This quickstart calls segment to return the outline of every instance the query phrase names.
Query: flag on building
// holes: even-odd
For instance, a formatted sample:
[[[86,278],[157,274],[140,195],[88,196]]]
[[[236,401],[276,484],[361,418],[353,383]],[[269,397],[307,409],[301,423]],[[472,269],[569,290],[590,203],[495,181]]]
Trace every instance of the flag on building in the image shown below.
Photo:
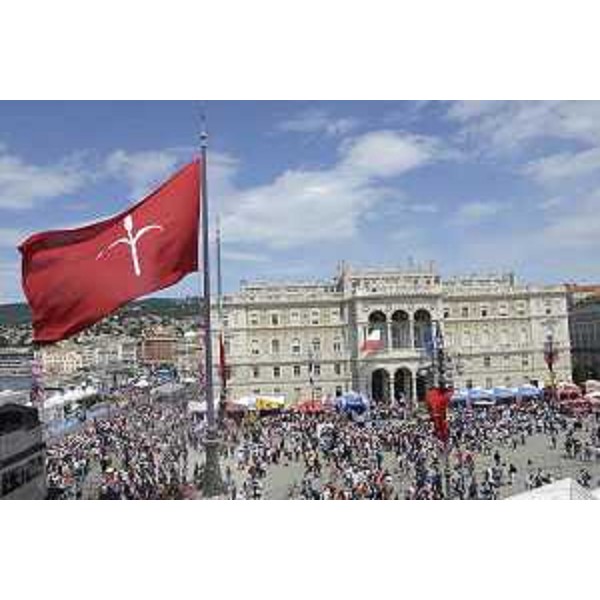
[[[383,349],[384,343],[383,345],[382,333],[381,329],[377,328],[367,333],[366,337],[361,347],[361,351],[366,354],[373,353]]]
[[[53,342],[67,338],[94,324],[131,300],[175,284],[187,274],[198,269],[198,230],[200,199],[200,161],[196,160],[183,168],[156,190],[132,207],[116,216],[82,228],[36,233],[18,247],[22,255],[22,285],[32,312],[34,342]]]

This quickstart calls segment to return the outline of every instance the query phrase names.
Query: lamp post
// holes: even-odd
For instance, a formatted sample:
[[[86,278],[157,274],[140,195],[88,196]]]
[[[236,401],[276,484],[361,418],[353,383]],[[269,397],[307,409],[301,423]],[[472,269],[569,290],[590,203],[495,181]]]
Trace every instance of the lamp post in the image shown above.
[[[544,344],[544,359],[549,370],[550,376],[552,395],[552,401],[554,405],[557,402],[556,385],[554,367],[556,361],[558,357],[558,351],[553,338],[553,334],[549,333]]]

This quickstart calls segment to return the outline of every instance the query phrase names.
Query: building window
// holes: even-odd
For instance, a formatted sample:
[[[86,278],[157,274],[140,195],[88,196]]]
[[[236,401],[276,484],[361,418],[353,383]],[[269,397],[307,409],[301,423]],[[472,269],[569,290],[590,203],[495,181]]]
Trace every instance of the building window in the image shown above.
[[[493,383],[491,378],[487,377],[486,380],[485,387],[489,389],[493,387]]]
[[[290,314],[290,323],[296,325],[300,323],[300,312],[296,310],[292,310]]]
[[[469,310],[468,306],[463,306],[461,309],[461,314],[462,318],[468,318],[469,316]]]
[[[274,368],[273,366],[273,377],[276,378],[280,378],[281,376],[281,369],[279,366],[275,366]]]
[[[487,317],[489,313],[488,308],[487,306],[483,305],[482,304],[480,311],[481,317],[483,318]]]
[[[517,314],[521,316],[525,315],[525,303],[521,301],[517,303]]]
[[[272,313],[271,316],[271,325],[274,326],[278,326],[280,323],[279,314],[277,313]]]
[[[340,363],[335,363],[334,366],[334,371],[335,375],[341,375],[341,367]]]
[[[323,389],[320,387],[316,387],[315,389],[315,393],[316,397],[321,397],[323,394]]]
[[[529,365],[529,357],[525,354],[523,354],[522,357],[522,367],[528,367]]]
[[[260,353],[259,346],[259,341],[257,340],[252,340],[251,343],[251,354],[253,355],[257,355]]]
[[[229,324],[229,319],[228,315],[224,314],[222,318],[223,327],[226,328],[228,328]]]
[[[312,346],[313,350],[315,353],[319,353],[321,348],[321,343],[319,338],[314,338],[312,342]]]
[[[489,356],[484,356],[483,363],[484,367],[488,368],[491,367],[491,357]]]
[[[445,319],[450,318],[450,309],[447,307],[443,309],[443,318]]]
[[[279,354],[280,350],[280,342],[278,339],[275,339],[271,340],[271,353],[274,354]]]
[[[294,377],[300,377],[301,375],[301,366],[299,365],[294,365],[293,368],[293,373]]]
[[[520,338],[521,336],[521,343],[522,345],[526,345],[528,340],[527,330],[526,328],[522,328]]]
[[[297,355],[301,353],[301,344],[299,339],[295,338],[292,342],[291,351],[292,349],[292,354],[296,354]]]
[[[464,333],[463,331],[463,344],[465,347],[469,347],[471,344],[471,336],[469,331],[465,331]]]
[[[281,388],[275,387],[273,391],[276,395],[281,393]]]
[[[253,394],[258,395],[261,393],[261,389],[259,388],[257,388],[253,390]]]
[[[331,323],[332,322],[337,322],[339,319],[339,311],[336,307],[335,309],[331,309],[330,316]]]
[[[258,326],[259,324],[259,314],[255,312],[254,312],[250,314],[250,325],[253,326]]]
[[[506,303],[501,303],[498,308],[498,315],[501,316],[508,316],[508,307]]]
[[[312,310],[311,311],[311,318],[310,316],[311,321],[310,321],[312,325],[319,325],[320,321],[320,312],[318,309],[314,309]]]
[[[258,366],[254,366],[252,369],[252,372],[253,378],[259,378],[260,376],[260,370]]]
[[[313,374],[316,376],[320,376],[321,372],[321,368],[319,364],[314,364],[313,367]]]
[[[334,340],[333,345],[333,352],[337,354],[341,353],[341,347],[342,349],[341,343],[342,342],[338,340]]]

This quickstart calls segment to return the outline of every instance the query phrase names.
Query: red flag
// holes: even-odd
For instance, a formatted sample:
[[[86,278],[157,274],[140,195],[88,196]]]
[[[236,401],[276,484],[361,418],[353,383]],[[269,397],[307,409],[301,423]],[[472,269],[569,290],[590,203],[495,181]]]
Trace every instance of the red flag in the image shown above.
[[[34,340],[40,342],[52,342],[67,338],[90,326],[131,300],[174,284],[187,274],[198,269],[198,226],[200,202],[200,161],[196,160],[183,168],[151,194],[134,206],[114,217],[79,229],[45,232],[32,235],[19,248],[22,255],[22,285],[32,311]]]
[[[447,408],[453,392],[449,389],[432,388],[428,390],[426,398],[427,404],[434,426],[435,434],[442,442],[447,443],[449,436],[449,430],[447,418]]]

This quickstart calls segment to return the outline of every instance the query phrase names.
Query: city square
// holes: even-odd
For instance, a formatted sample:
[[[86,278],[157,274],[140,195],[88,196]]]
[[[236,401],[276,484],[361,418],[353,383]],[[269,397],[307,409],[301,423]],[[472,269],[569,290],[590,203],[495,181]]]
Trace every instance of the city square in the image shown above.
[[[2,409],[2,498],[23,499],[507,499],[543,489],[595,500],[600,483],[600,278],[593,263],[553,270],[544,259],[558,248],[545,241],[563,233],[554,220],[561,209],[555,197],[551,214],[539,185],[548,163],[531,159],[519,174],[466,158],[464,142],[443,132],[451,124],[461,133],[467,121],[487,123],[488,112],[511,119],[515,111],[557,111],[563,124],[594,111],[596,103],[397,103],[395,110],[421,111],[411,133],[395,127],[368,128],[360,119],[390,116],[388,103],[307,103],[300,111],[290,103],[245,103],[257,124],[283,115],[254,158],[266,184],[240,183],[239,159],[222,147],[212,150],[206,112],[199,121],[198,154],[183,148],[140,152],[116,150],[98,159],[96,177],[57,172],[69,185],[51,194],[59,204],[59,217],[32,214],[30,227],[12,231],[0,250],[5,266],[5,300],[0,306],[0,405]],[[328,166],[283,168],[276,177],[268,174],[282,158],[270,146],[293,147],[306,132],[323,136],[317,147],[306,146],[305,155]],[[109,109],[127,126],[137,105],[69,105],[97,136],[101,133],[89,115]],[[25,211],[45,198],[36,191],[25,192],[0,179],[0,209],[10,215],[18,196]],[[506,203],[458,202],[459,195],[485,189],[484,172],[503,181]],[[97,206],[76,204],[85,186],[114,199],[124,192],[131,202],[111,201],[112,216],[101,220]],[[526,184],[536,203],[522,209],[541,224],[535,236],[515,211],[513,193]],[[402,184],[442,198],[437,181],[454,185],[438,203],[410,200]],[[240,104],[213,103],[215,124],[238,118]],[[88,225],[60,228],[72,210],[86,212]],[[182,117],[167,104],[149,103],[146,107],[175,121]],[[436,240],[431,227],[432,214],[443,222],[449,240]],[[586,233],[564,251],[576,265]],[[55,107],[38,106],[41,118],[61,121]],[[0,148],[17,171],[23,161]],[[560,227],[567,227],[574,214],[564,213]],[[215,205],[206,190],[215,181]],[[429,125],[439,127],[438,134],[423,134]]]

